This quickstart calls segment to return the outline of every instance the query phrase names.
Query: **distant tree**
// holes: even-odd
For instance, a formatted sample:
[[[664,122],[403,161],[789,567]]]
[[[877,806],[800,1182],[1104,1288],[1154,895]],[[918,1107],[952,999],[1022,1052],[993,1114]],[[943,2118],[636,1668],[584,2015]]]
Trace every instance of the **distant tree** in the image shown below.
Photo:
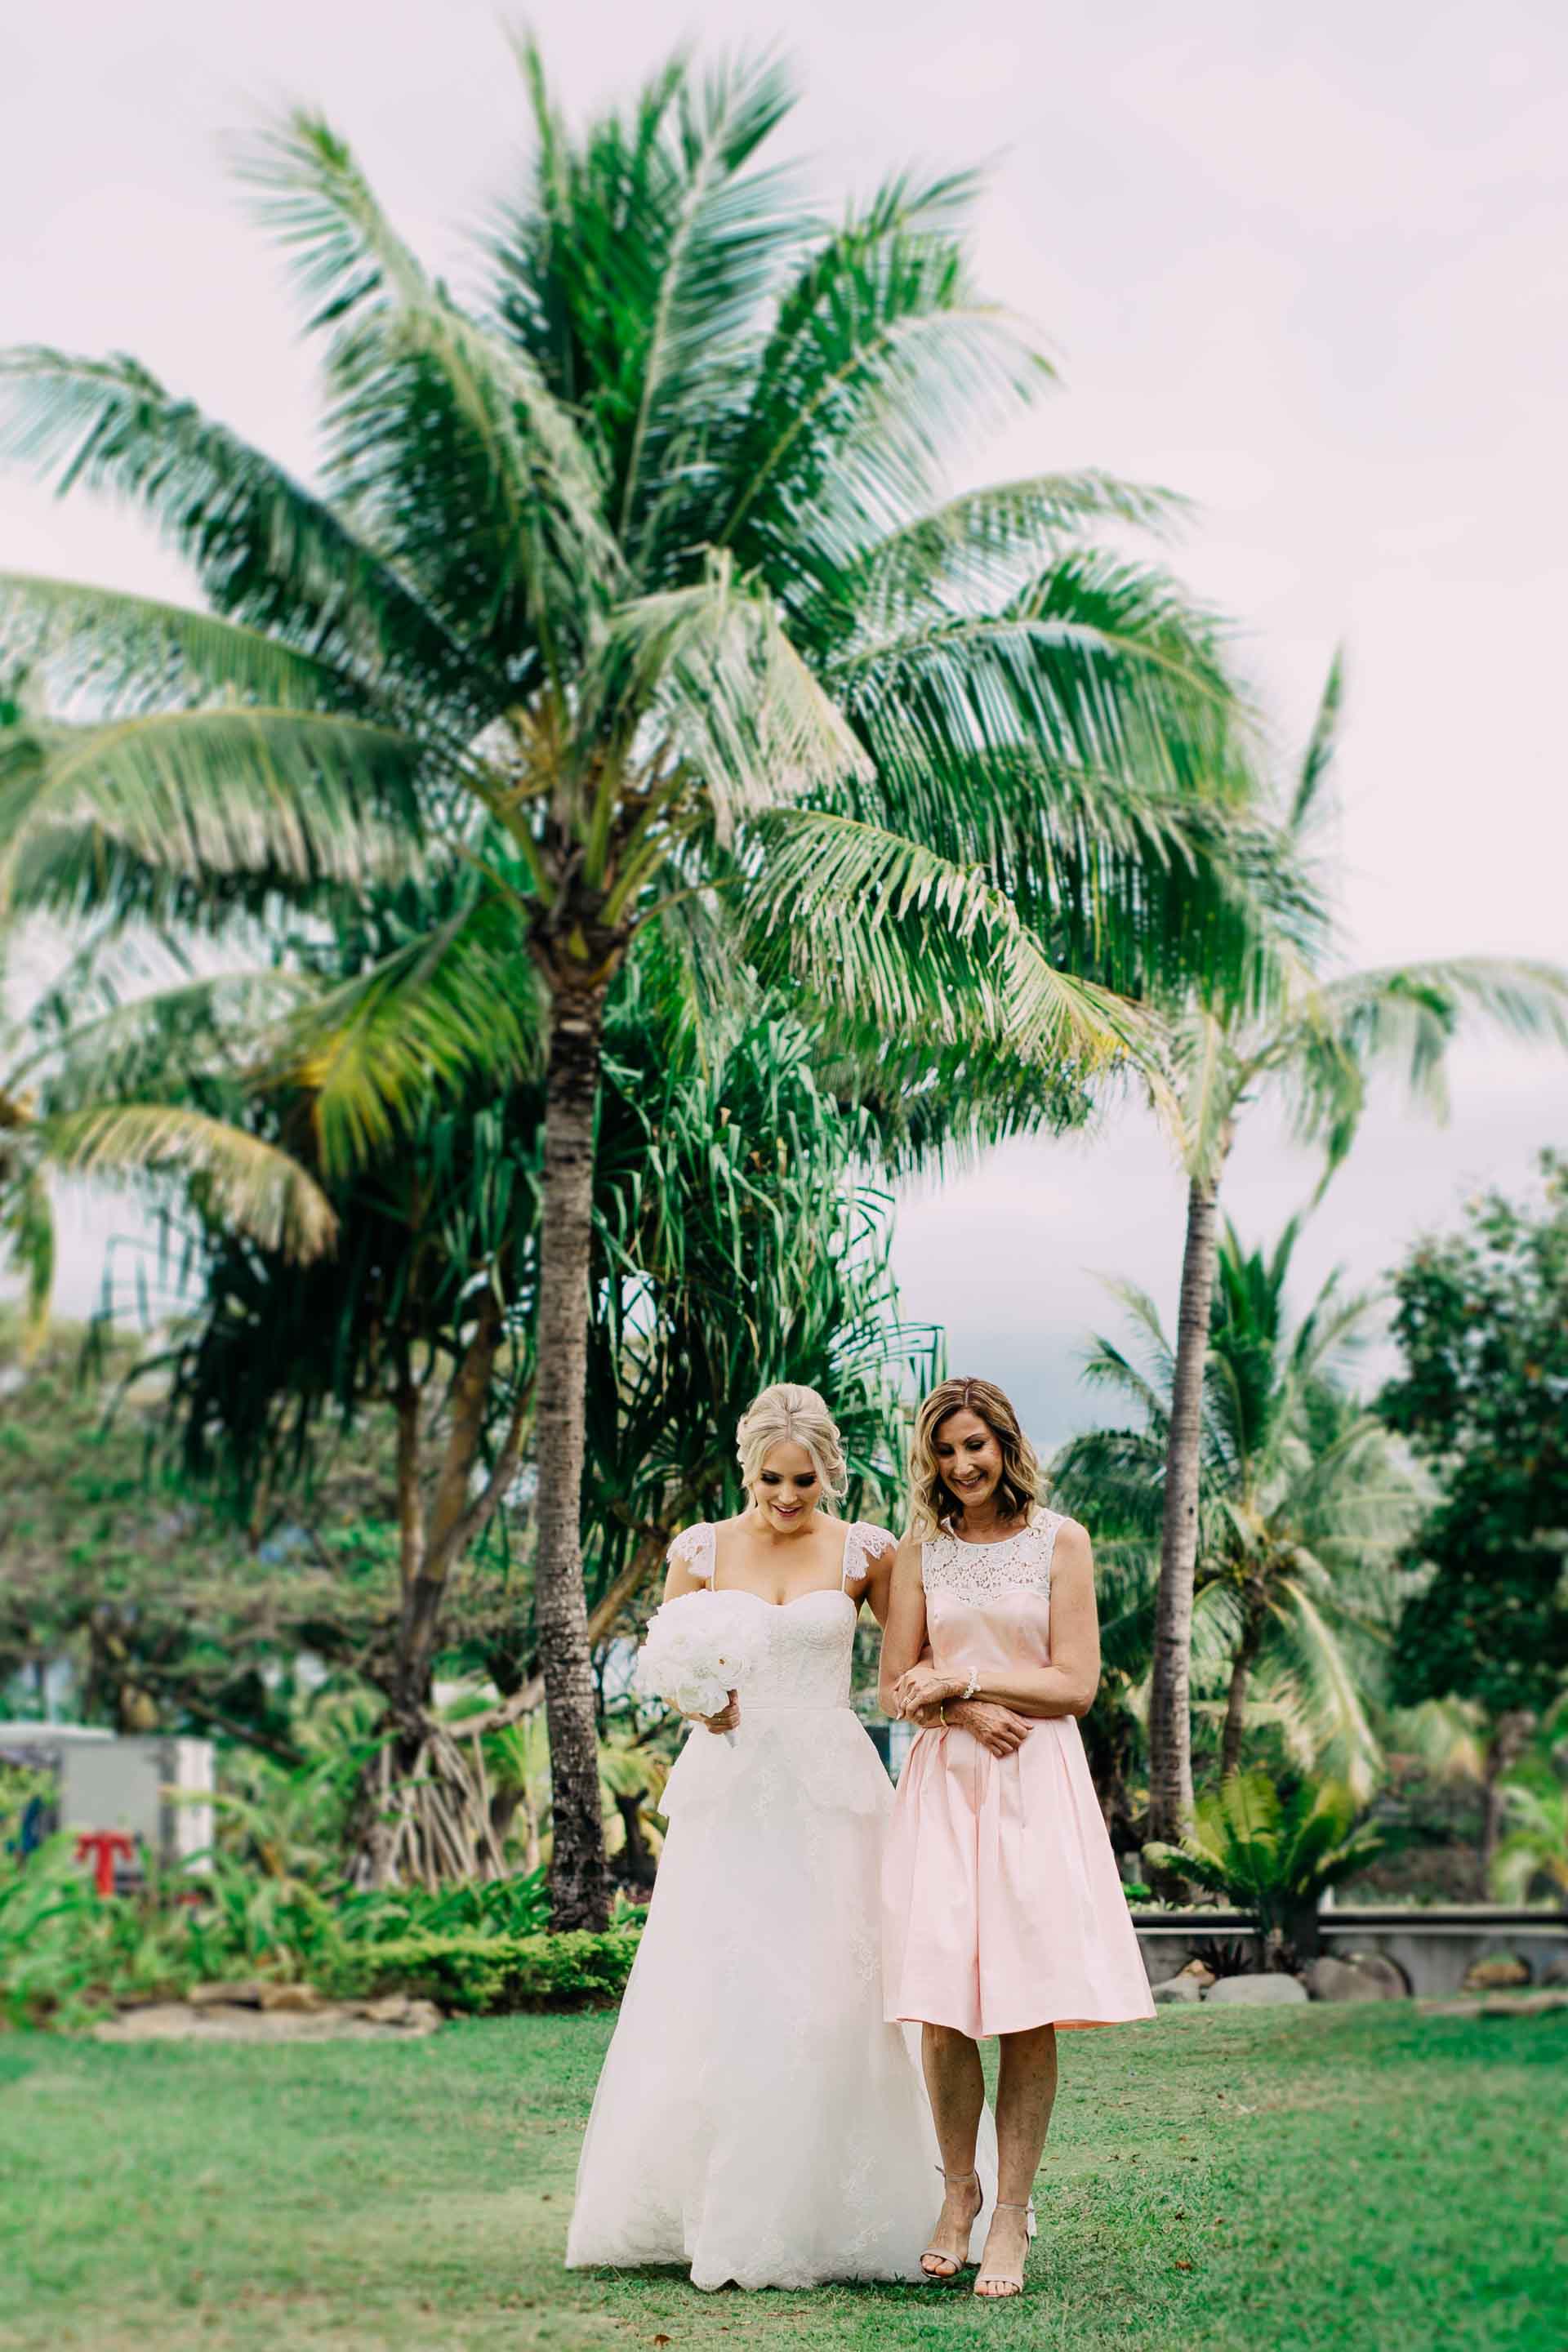
[[[1446,1108],[1446,1054],[1457,1032],[1483,1024],[1511,1035],[1568,1045],[1568,971],[1539,962],[1480,957],[1432,960],[1403,966],[1338,973],[1309,928],[1302,953],[1279,941],[1280,979],[1262,995],[1255,986],[1200,977],[1170,1014],[1166,1076],[1188,1195],[1166,1450],[1161,1563],[1149,1712],[1151,1816],[1157,1837],[1174,1841],[1193,1817],[1189,1668],[1205,1423],[1205,1362],[1219,1244],[1221,1183],[1241,1118],[1266,1097],[1282,1109],[1300,1139],[1322,1150],[1325,1184],[1350,1150],[1374,1077],[1403,1077],[1414,1099],[1433,1113]],[[1312,837],[1323,819],[1342,710],[1342,676],[1335,660],[1290,793],[1284,831],[1309,875]]]
[[[1407,1601],[1398,1629],[1394,1672],[1401,1696],[1411,1701],[1453,1695],[1479,1702],[1489,1723],[1481,1863],[1489,1873],[1506,1816],[1502,1780],[1568,1678],[1568,1157],[1542,1155],[1541,1198],[1521,1205],[1493,1192],[1470,1202],[1458,1233],[1419,1242],[1394,1276],[1394,1333],[1405,1368],[1383,1391],[1378,1409],[1429,1465],[1440,1496],[1413,1538],[1408,1557],[1428,1571],[1421,1590]]]
[[[1416,1490],[1379,1419],[1357,1402],[1345,1373],[1373,1303],[1329,1280],[1300,1318],[1289,1313],[1286,1293],[1300,1227],[1292,1219],[1271,1253],[1247,1251],[1227,1224],[1219,1244],[1205,1360],[1194,1642],[1201,1665],[1222,1679],[1226,1693],[1216,1772],[1226,1780],[1238,1769],[1255,1683],[1264,1676],[1273,1711],[1364,1801],[1378,1750],[1366,1701],[1391,1622],[1389,1570],[1417,1510]],[[1125,1673],[1135,1639],[1146,1675],[1153,1654],[1153,1591],[1163,1507],[1175,1356],[1151,1300],[1131,1286],[1117,1286],[1141,1344],[1135,1357],[1106,1337],[1095,1341],[1087,1373],[1135,1408],[1134,1426],[1088,1433],[1067,1446],[1052,1468],[1058,1499],[1081,1515],[1106,1516],[1116,1535],[1106,1554],[1125,1584],[1142,1576],[1142,1611],[1112,1615],[1116,1661]]]

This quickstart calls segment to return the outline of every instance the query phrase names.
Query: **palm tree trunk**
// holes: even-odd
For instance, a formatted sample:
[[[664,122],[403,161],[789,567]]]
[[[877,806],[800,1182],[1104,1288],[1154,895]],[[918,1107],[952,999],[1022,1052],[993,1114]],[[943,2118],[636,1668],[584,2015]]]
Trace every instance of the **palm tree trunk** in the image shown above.
[[[1251,1671],[1256,1663],[1262,1639],[1263,1622],[1261,1612],[1249,1610],[1233,1662],[1222,1740],[1219,1777],[1222,1782],[1238,1769],[1245,1727],[1245,1712]]]
[[[595,1707],[580,1544],[580,1507],[585,1432],[585,1397],[595,1136],[604,996],[585,992],[556,995],[552,1012],[547,1076],[537,1355],[536,1455],[539,1478],[535,1571],[535,1618],[545,1694],[552,1783],[552,1852],[549,1884],[554,1929],[605,1927],[609,1898],[599,1782]]]
[[[1215,1174],[1194,1179],[1190,1184],[1168,1448],[1149,1716],[1151,1840],[1178,1843],[1191,1823],[1193,1806],[1189,1692],[1191,1632],[1197,1545],[1203,1392],[1217,1248],[1217,1164]]]

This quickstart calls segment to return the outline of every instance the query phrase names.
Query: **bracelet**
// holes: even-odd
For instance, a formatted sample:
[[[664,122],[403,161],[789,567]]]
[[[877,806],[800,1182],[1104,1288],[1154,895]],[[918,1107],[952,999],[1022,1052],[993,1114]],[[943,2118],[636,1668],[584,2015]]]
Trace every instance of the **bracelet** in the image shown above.
[[[963,1695],[963,1701],[968,1702],[973,1698],[978,1685],[978,1673],[976,1669],[971,1669],[967,1684]]]
[[[945,1702],[940,1702],[939,1706],[939,1721],[943,1727],[947,1727],[948,1719],[945,1713]]]

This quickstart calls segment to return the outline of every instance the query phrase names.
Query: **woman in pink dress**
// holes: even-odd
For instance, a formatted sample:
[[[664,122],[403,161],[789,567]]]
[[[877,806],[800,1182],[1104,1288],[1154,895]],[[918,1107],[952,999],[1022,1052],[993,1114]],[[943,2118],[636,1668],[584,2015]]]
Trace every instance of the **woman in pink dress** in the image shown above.
[[[1057,2087],[1056,2030],[1140,2021],[1154,2014],[1146,1975],[1077,1727],[1098,1689],[1100,1664],[1090,1545],[1084,1528],[1039,1506],[1037,1462],[1005,1395],[984,1380],[948,1380],[922,1402],[914,1426],[910,1529],[897,1556],[880,1669],[883,1706],[921,1725],[902,1772],[884,1874],[884,1992],[889,2021],[922,2022],[922,2059],[941,2147],[947,2195],[922,2267],[931,2278],[954,2279],[965,2264],[983,2196],[973,2160],[984,2092],[978,2039],[999,2035],[997,2197],[974,2293],[988,2297],[1020,2294],[1034,2216],[1032,2195]]]

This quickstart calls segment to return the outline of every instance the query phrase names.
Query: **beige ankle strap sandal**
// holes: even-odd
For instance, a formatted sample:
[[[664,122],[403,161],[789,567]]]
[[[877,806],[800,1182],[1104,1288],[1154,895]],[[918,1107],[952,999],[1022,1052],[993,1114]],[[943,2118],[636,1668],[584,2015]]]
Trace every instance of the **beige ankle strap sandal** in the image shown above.
[[[1016,2272],[994,2270],[981,2271],[975,2281],[973,2294],[986,2300],[1010,2300],[1025,2292],[1023,2264]],[[1023,2205],[1007,2200],[997,2200],[994,2211],[1011,2210],[1022,2211],[1026,2217],[1026,2241],[1032,2242],[1037,2234],[1037,2221],[1035,2206],[1032,2200]]]
[[[973,2261],[971,2247],[973,2228],[984,2204],[984,2194],[977,2171],[951,2174],[938,2165],[937,2169],[947,2184],[973,2182],[977,2191],[975,2207],[968,2226],[963,2256],[955,2257],[948,2249],[932,2244],[926,2247],[920,2259],[922,2274],[931,2282],[946,2284],[956,2278],[962,2270],[970,2266]],[[941,2269],[930,2267],[934,2262],[947,2266]]]

